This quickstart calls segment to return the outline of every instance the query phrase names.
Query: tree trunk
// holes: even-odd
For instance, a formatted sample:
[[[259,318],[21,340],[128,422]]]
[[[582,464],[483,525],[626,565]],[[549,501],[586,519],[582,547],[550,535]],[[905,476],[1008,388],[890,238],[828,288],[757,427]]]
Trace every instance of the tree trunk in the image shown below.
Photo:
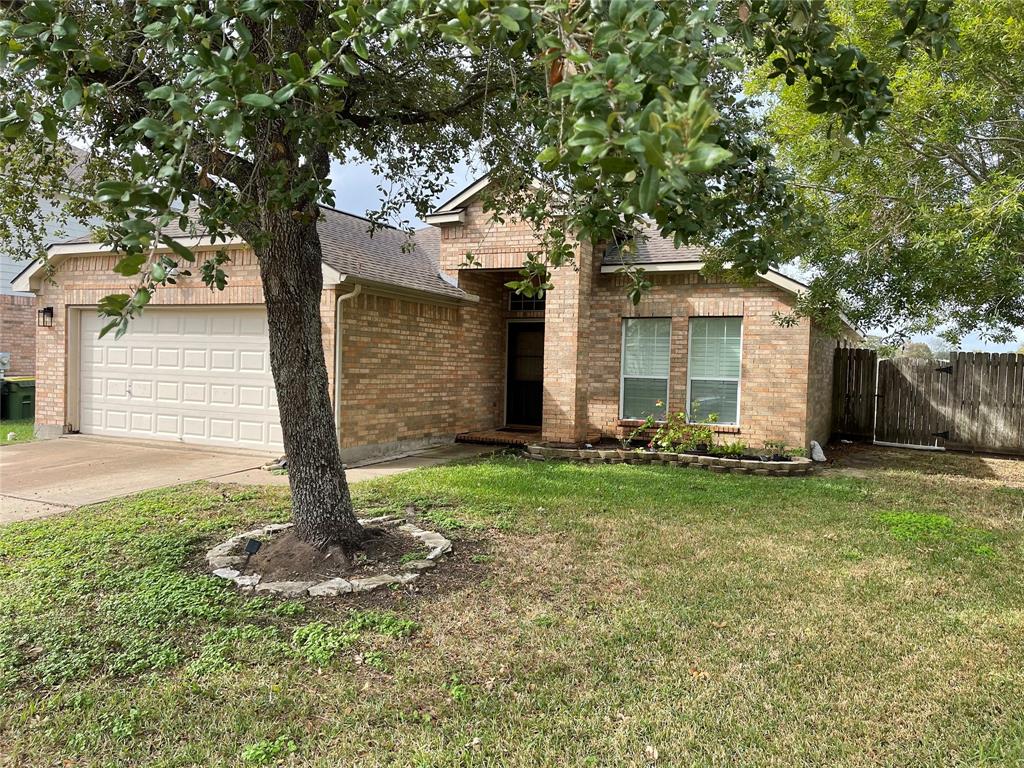
[[[261,228],[265,239],[255,250],[260,269],[269,323],[270,358],[286,452],[296,534],[303,540],[321,548],[337,545],[350,550],[361,543],[366,536],[355,515],[341,458],[332,407],[321,332],[322,252],[315,221],[296,222],[288,213],[265,213]],[[319,211],[311,205],[313,220]]]

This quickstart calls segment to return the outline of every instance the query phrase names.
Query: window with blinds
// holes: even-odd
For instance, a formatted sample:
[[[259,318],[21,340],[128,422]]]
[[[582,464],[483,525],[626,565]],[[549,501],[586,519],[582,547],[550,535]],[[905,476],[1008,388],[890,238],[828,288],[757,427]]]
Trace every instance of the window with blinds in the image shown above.
[[[706,422],[712,414],[717,414],[717,423],[736,426],[739,422],[739,406],[741,363],[741,341],[742,317],[702,317],[690,319],[688,382],[689,420],[696,423]]]
[[[651,416],[659,420],[664,419],[668,405],[669,352],[670,344],[671,322],[669,318],[623,319],[622,338],[621,385],[621,417],[625,419],[644,419]]]

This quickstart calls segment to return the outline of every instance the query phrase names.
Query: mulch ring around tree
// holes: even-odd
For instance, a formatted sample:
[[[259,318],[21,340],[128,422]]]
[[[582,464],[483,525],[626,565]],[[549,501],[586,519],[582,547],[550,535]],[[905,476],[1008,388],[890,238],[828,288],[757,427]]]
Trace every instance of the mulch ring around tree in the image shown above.
[[[400,514],[360,520],[361,524],[372,534],[360,550],[350,554],[338,547],[319,549],[299,539],[289,523],[268,525],[239,534],[206,552],[206,565],[214,575],[232,582],[243,589],[286,597],[331,597],[343,594],[367,592],[391,585],[405,586],[419,579],[422,574],[436,567],[439,560],[451,551],[452,542],[441,534],[423,529]]]

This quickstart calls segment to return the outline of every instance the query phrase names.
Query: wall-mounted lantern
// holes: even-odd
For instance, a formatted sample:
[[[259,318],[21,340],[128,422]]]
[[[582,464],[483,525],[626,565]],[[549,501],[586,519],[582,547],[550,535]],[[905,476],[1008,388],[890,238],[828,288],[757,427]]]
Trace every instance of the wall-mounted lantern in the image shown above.
[[[39,327],[53,327],[54,307],[49,306],[38,310],[37,315],[38,319],[37,323]]]

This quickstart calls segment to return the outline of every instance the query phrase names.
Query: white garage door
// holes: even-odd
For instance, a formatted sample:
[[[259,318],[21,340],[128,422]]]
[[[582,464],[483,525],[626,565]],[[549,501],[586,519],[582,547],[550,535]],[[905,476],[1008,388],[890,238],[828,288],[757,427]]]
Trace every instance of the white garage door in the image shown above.
[[[144,438],[279,452],[283,446],[270,363],[266,313],[262,308],[150,308],[130,325],[128,332],[117,341],[112,333],[100,340],[97,335],[105,322],[88,309],[81,312],[81,387],[80,432],[90,434]]]

